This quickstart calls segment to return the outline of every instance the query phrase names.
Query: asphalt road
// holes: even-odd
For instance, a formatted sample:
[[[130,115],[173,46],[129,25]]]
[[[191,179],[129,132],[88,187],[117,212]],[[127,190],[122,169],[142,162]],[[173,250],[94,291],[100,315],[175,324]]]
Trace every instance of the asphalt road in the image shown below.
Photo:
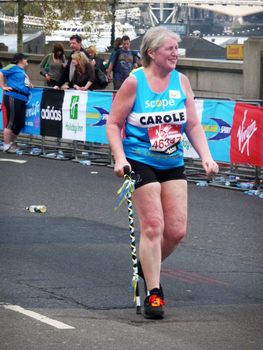
[[[259,198],[247,196],[240,192],[210,187],[201,188],[189,183],[189,217],[188,234],[177,250],[162,266],[162,280],[167,304],[165,320],[159,321],[146,320],[135,312],[131,287],[131,261],[127,209],[125,205],[115,212],[116,191],[123,182],[114,176],[111,168],[80,165],[69,161],[59,161],[27,156],[6,155],[0,153],[0,319],[0,350],[80,349],[123,350],[145,349],[208,350],[263,350],[263,300],[262,261],[263,221],[262,217],[263,201]],[[30,213],[24,208],[32,204],[45,204],[48,211],[44,214]],[[16,160],[26,160],[23,164],[9,161]],[[136,235],[138,232],[138,224],[135,218]]]

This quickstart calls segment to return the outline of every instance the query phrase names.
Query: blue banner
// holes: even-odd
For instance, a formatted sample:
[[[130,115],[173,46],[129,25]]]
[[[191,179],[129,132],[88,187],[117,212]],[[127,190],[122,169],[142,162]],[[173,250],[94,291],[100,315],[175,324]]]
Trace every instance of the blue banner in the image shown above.
[[[26,106],[26,115],[25,126],[22,132],[27,134],[34,135],[40,135],[40,123],[41,105],[43,88],[35,88],[31,90],[30,96]]]
[[[110,111],[112,103],[112,99],[113,95],[111,92],[107,93],[108,92],[94,92],[90,91],[92,92],[88,92],[87,106],[86,117],[86,142],[97,142],[103,144],[109,144],[106,136],[106,121]]]
[[[3,91],[0,87],[0,130],[4,129],[3,128],[3,116],[2,107],[3,93],[2,93]]]
[[[203,104],[202,123],[203,128],[205,132],[209,147],[213,158],[218,161],[230,162],[230,138],[234,113],[235,101],[208,100],[204,100]]]

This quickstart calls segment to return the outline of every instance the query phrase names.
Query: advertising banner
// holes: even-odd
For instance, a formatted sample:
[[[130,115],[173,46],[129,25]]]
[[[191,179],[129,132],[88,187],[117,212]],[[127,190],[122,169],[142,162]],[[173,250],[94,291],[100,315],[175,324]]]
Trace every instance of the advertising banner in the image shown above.
[[[63,122],[62,137],[66,139],[84,141],[86,141],[86,112],[87,102],[89,94],[85,91],[69,90],[70,91],[65,91],[63,104],[62,108],[63,116]]]
[[[26,106],[26,113],[25,126],[22,131],[24,133],[32,135],[40,135],[40,109],[42,98],[43,89],[41,88],[35,88],[31,90],[30,96]]]
[[[235,107],[232,130],[231,139],[231,150],[230,154],[231,162],[240,164],[248,164],[263,167],[263,107],[259,107],[251,105],[245,104],[237,103]]]
[[[3,90],[1,88],[0,90],[0,130],[3,130],[3,118],[2,105],[3,103],[2,104],[3,100],[3,92],[2,94]]]
[[[97,142],[103,144],[109,144],[106,136],[106,121],[110,111],[112,102],[113,94],[109,92],[110,93],[104,92],[95,92],[89,91],[88,94],[87,106],[86,119],[86,142]]]
[[[45,89],[43,91],[41,104],[40,123],[40,132],[42,136],[48,136],[60,138],[62,137],[62,108],[64,97],[64,91],[61,90]]]
[[[208,100],[204,100],[203,104],[202,123],[203,128],[205,132],[209,147],[211,153],[214,160],[226,162],[230,162],[230,139],[232,124],[233,117],[234,113],[235,101]]]

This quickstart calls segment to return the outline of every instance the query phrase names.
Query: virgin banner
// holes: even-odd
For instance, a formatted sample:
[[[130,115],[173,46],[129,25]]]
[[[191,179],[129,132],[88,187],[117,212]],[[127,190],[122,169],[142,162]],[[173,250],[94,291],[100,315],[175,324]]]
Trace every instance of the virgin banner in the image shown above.
[[[236,103],[235,107],[232,127],[231,138],[230,161],[237,164],[242,163],[259,166],[263,167],[263,107],[252,106],[247,104]]]
[[[23,132],[27,134],[48,136],[87,142],[96,142],[102,144],[108,144],[106,133],[106,123],[111,107],[114,96],[112,92],[101,92],[69,90],[65,91],[49,89],[33,88],[31,92],[26,111],[26,123]],[[199,99],[195,101],[197,113],[205,133],[212,156],[218,162],[231,162],[239,164],[249,164],[263,167],[263,107],[226,100]],[[198,158],[198,155],[185,135],[182,140],[185,158]],[[4,107],[2,103],[3,95],[0,88],[0,130],[5,126],[5,118]]]

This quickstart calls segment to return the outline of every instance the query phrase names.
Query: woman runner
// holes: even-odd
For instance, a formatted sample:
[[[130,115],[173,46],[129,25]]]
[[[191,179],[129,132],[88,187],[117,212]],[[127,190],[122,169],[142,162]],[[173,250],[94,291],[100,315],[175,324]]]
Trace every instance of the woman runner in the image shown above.
[[[187,215],[187,184],[184,165],[182,139],[184,131],[200,157],[207,175],[218,173],[218,166],[212,159],[205,136],[196,111],[193,92],[186,76],[175,70],[178,57],[178,44],[180,40],[177,34],[160,27],[154,27],[147,31],[142,41],[141,47],[142,67],[132,72],[130,76],[125,81],[114,99],[107,124],[107,134],[111,149],[115,159],[114,172],[121,178],[124,174],[124,167],[127,166],[135,172],[137,180],[133,197],[140,224],[140,242],[139,247],[140,259],[139,274],[144,278],[149,292],[144,303],[144,317],[149,318],[162,318],[164,314],[164,297],[160,282],[161,262],[173,252],[186,233]],[[121,137],[121,132],[124,127],[124,138]]]

